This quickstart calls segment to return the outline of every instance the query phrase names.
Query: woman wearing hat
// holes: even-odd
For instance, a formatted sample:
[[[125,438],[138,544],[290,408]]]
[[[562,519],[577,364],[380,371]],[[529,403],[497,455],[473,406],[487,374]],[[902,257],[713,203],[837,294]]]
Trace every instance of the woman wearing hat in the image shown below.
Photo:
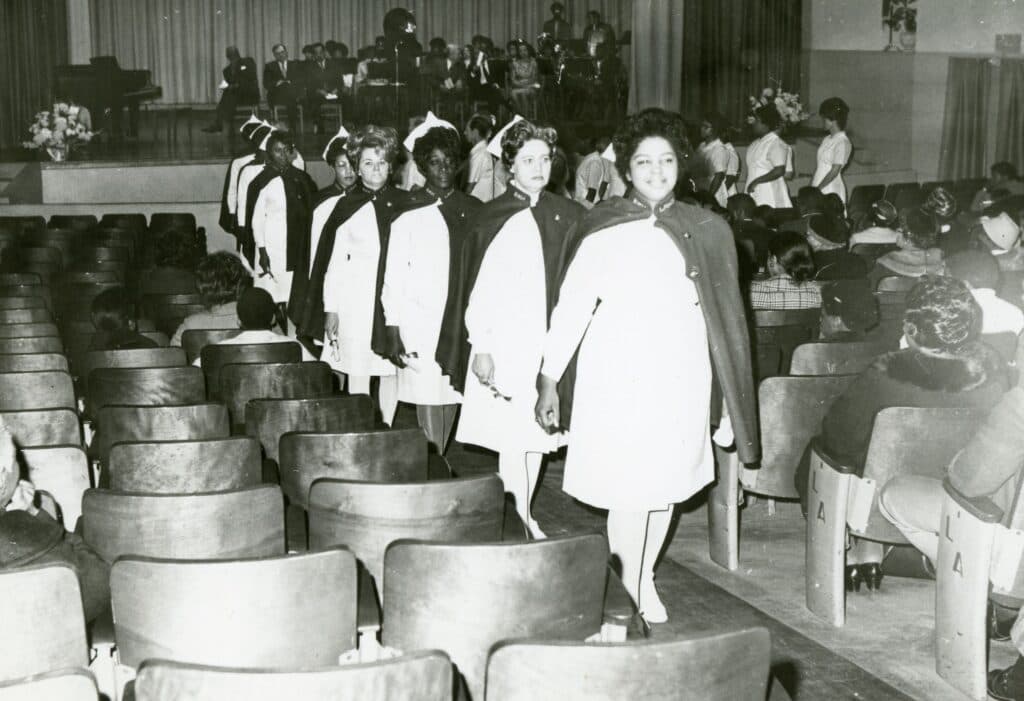
[[[558,277],[584,211],[582,205],[546,191],[557,132],[521,119],[508,126],[500,138],[501,158],[513,177],[505,193],[484,205],[472,222],[463,249],[461,290],[449,295],[448,304],[465,315],[445,313],[456,324],[464,318],[464,329],[457,326],[444,330],[460,341],[459,354],[452,366],[451,380],[463,391],[463,405],[457,433],[458,441],[488,448],[499,453],[499,473],[507,490],[515,497],[517,511],[536,537],[542,534],[529,509],[540,471],[543,455],[558,449],[561,437],[547,434],[533,419],[537,393],[535,382],[550,314],[557,292]]]
[[[886,407],[974,407],[989,410],[1008,387],[1005,366],[995,353],[980,341],[980,311],[969,290],[961,281],[941,276],[927,276],[917,283],[908,295],[903,327],[909,347],[879,356],[835,401],[824,418],[818,444],[830,459],[859,475],[863,474],[875,415]],[[846,580],[848,589],[858,590],[863,582],[870,589],[878,589],[882,576],[880,565],[883,555],[883,544],[856,538],[847,554]],[[797,472],[795,486],[806,504],[808,465],[804,460]]]
[[[846,203],[847,195],[845,184],[842,178],[842,171],[848,162],[852,152],[852,145],[845,131],[850,108],[841,98],[831,97],[822,102],[819,112],[829,133],[823,140],[818,149],[816,171],[810,183],[824,194],[835,193]]]
[[[878,200],[872,204],[869,210],[859,223],[859,229],[850,236],[849,243],[850,247],[863,244],[890,244],[895,245],[899,237],[899,215],[894,205],[886,200]]]
[[[674,505],[689,498],[715,478],[710,426],[718,423],[722,399],[712,402],[712,372],[716,378],[735,429],[738,459],[754,463],[758,450],[755,403],[747,333],[738,281],[736,246],[727,223],[704,209],[676,201],[673,194],[686,150],[685,128],[680,115],[652,108],[629,117],[614,136],[616,166],[632,187],[628,198],[615,197],[598,204],[583,220],[584,234],[564,274],[545,344],[538,389],[536,420],[550,432],[566,426],[572,411],[571,434],[563,490],[587,504],[608,510],[609,549],[620,561],[623,582],[648,622],[665,622],[669,617],[655,587],[654,565],[666,539]],[[717,435],[727,445],[733,439]]]
[[[791,162],[790,147],[782,140],[777,130],[781,127],[782,119],[774,103],[758,107],[754,112],[753,131],[758,138],[749,145],[746,156],[748,179],[746,185],[746,193],[752,196],[758,206],[765,205],[778,209],[792,206],[785,178],[788,166]]]

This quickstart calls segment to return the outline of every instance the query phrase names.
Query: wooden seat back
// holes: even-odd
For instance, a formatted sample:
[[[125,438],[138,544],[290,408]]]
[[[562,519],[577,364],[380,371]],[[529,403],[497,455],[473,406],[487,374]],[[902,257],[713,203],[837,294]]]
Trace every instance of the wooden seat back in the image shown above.
[[[248,363],[298,363],[302,361],[301,348],[297,342],[284,343],[238,344],[208,344],[200,352],[201,364],[206,380],[210,399],[219,399],[220,371],[222,367],[229,364]]]
[[[857,185],[851,191],[847,205],[847,209],[851,217],[867,212],[873,203],[884,198],[885,186],[869,184],[870,185]]]
[[[233,669],[159,660],[145,660],[139,669],[135,684],[136,701],[177,701],[179,689],[191,701],[220,701],[224,699],[246,699],[250,701],[277,701],[284,698],[303,699],[358,699],[362,701],[452,701],[452,671],[450,659],[442,651],[414,651],[404,653],[397,658],[375,662],[309,669],[306,664],[302,670],[260,669]]]
[[[98,368],[89,374],[86,408],[93,416],[105,406],[112,405],[155,406],[189,404],[205,401],[205,384],[202,372],[199,368],[186,366],[159,368]]]
[[[259,440],[267,458],[277,461],[279,457],[279,444],[281,436],[290,432],[331,432],[340,433],[372,430],[376,427],[375,406],[371,398],[365,395],[351,395],[309,399],[251,399],[246,408],[246,434],[255,437]]]
[[[515,641],[498,644],[489,657],[487,668],[487,701],[561,701],[572,698],[603,700],[643,698],[652,701],[764,701],[769,679],[771,643],[768,629],[758,627],[732,631],[688,635],[683,638],[594,645],[577,642],[555,641]]]
[[[160,494],[187,494],[230,490],[259,485],[261,481],[261,456],[258,442],[250,437],[239,436],[199,440],[137,442],[123,442],[112,445],[106,466],[107,484],[114,490]]]
[[[156,348],[113,350],[98,350],[86,351],[75,366],[80,380],[80,390],[83,395],[88,395],[88,379],[93,371],[102,368],[157,368],[182,367],[186,365],[184,351],[179,348]]]
[[[190,365],[196,358],[200,357],[201,350],[206,346],[235,336],[240,333],[240,328],[231,328],[229,329],[191,329],[184,331],[181,337],[182,347],[185,351],[187,361]]]
[[[70,214],[66,215],[51,215],[47,225],[51,229],[71,229],[77,231],[83,231],[91,229],[97,225],[98,221],[96,215],[86,214]]]
[[[22,297],[0,297],[0,309],[8,310],[19,309],[46,309],[47,307],[44,299],[40,297],[30,296]],[[0,274],[0,276],[7,275],[19,275],[17,274]]]
[[[53,276],[51,283],[56,287],[61,287],[78,284],[109,283],[121,283],[121,278],[115,271],[66,271]]]
[[[54,337],[59,336],[59,331],[57,325],[48,320],[43,322],[22,322],[4,323],[0,324],[0,338],[19,338]],[[48,316],[50,314],[43,309],[33,309],[31,310],[7,310],[10,311],[42,311]]]
[[[226,406],[216,403],[197,403],[171,406],[106,406],[95,413],[96,435],[93,442],[94,453],[103,465],[107,464],[111,447],[115,443],[124,442],[175,440],[193,440],[223,438],[230,436],[230,426]]]
[[[0,324],[23,324],[47,322],[52,322],[53,320],[48,310],[36,307],[34,308],[0,309]]]
[[[796,376],[848,375],[858,373],[867,368],[875,358],[888,350],[881,342],[859,341],[848,342],[816,342],[800,344],[793,350],[789,375]]]
[[[942,479],[951,460],[973,435],[986,412],[976,409],[890,407],[879,411],[875,418],[863,474],[863,479],[872,480],[876,487],[866,528],[862,530],[851,529],[852,533],[882,542],[905,543],[905,537],[878,511],[878,492],[893,478],[899,475],[921,475]]]
[[[483,699],[487,656],[496,643],[514,636],[582,640],[600,630],[603,616],[603,603],[608,573],[608,544],[603,535],[588,534],[523,543],[483,544],[449,544],[399,541],[388,547],[385,557],[383,644],[403,650],[442,649],[447,652],[464,679],[471,699]]]
[[[0,411],[0,421],[11,434],[16,445],[21,448],[32,447],[44,447],[64,445],[82,445],[81,424],[76,411],[67,408],[14,411]]]
[[[63,523],[67,531],[73,531],[81,513],[82,494],[90,487],[89,465],[87,456],[83,448],[77,445],[25,448],[20,451],[23,461],[28,471],[28,479],[33,483],[37,490],[46,492],[52,496],[59,507]]]
[[[3,622],[3,633],[0,637],[0,682],[73,667],[85,667],[88,663],[88,650],[80,589],[77,577],[73,569],[66,565],[51,564],[0,571],[0,618]]]
[[[279,398],[318,398],[331,396],[334,390],[335,382],[330,366],[323,362],[234,364],[221,367],[220,386],[220,396],[227,405],[234,425],[245,426],[245,412],[248,402],[254,399]]]
[[[754,470],[744,469],[740,472],[744,488],[755,493],[775,498],[799,498],[794,481],[797,467],[807,447],[813,438],[820,433],[822,421],[835,399],[847,388],[855,375],[837,376],[773,377],[761,381],[758,390],[759,423],[761,431],[761,468]]]
[[[814,340],[818,337],[820,324],[820,308],[800,310],[755,310],[753,341],[758,360],[757,377],[761,379],[781,374],[788,374],[793,350],[802,343]],[[777,367],[767,363],[777,357],[778,361]]]
[[[465,478],[420,482],[387,483],[321,479],[314,482],[309,492],[309,543],[311,550],[340,544],[350,549],[373,577],[379,587],[383,584],[384,552],[392,542],[406,538],[426,541],[461,542],[498,542],[502,540],[504,513],[504,487],[498,475],[481,475]]]
[[[0,354],[56,353],[62,353],[64,348],[60,338],[56,336],[43,336],[39,337],[0,338]]]
[[[47,371],[45,372],[26,372],[0,373],[0,411],[20,411],[34,409],[77,408],[70,373],[59,371]]]
[[[68,669],[5,683],[0,683],[0,697],[6,701],[37,701],[48,700],[73,701],[96,701],[99,697],[95,680],[91,673],[83,669]]]
[[[69,372],[68,360],[64,355],[57,353],[13,353],[11,354],[0,354],[0,373],[15,372],[33,372],[56,371]]]
[[[209,562],[189,562],[127,558],[114,563],[111,572],[111,594],[116,639],[121,662],[134,667],[153,658],[230,667],[308,668],[336,663],[342,653],[356,646],[357,564],[353,554],[339,548],[314,553]]]
[[[82,504],[83,537],[102,559],[110,563],[124,555],[177,559],[204,559],[258,557],[282,554],[285,546],[283,504],[279,488],[275,485],[264,485],[216,493],[173,495],[133,493],[98,489],[86,490]]]
[[[42,280],[37,274],[31,273],[25,273],[10,272],[6,273],[0,273],[0,285],[42,285]]]
[[[421,429],[404,429],[345,433],[287,433],[281,437],[279,459],[282,489],[290,501],[307,509],[311,484],[318,479],[334,479],[381,482],[403,482],[426,481],[428,477],[428,443]]]
[[[75,282],[53,285],[53,302],[55,315],[62,321],[69,321],[73,320],[86,321],[91,320],[91,309],[93,300],[104,291],[122,286],[120,281],[112,282]]]
[[[181,228],[195,232],[197,226],[195,214],[188,212],[155,212],[150,217],[149,228],[151,233],[156,233],[171,229]]]
[[[897,275],[892,275],[880,278],[876,287],[876,291],[881,292],[897,292],[908,293],[919,281],[917,278]]]

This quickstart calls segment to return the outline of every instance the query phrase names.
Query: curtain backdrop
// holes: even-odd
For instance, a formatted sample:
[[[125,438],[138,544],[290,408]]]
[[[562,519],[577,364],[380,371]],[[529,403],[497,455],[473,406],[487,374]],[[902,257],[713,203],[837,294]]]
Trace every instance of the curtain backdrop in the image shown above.
[[[270,47],[278,41],[287,44],[292,59],[301,59],[300,48],[305,44],[332,39],[348,44],[353,56],[360,46],[373,44],[374,37],[383,33],[382,22],[387,10],[403,6],[417,15],[417,38],[425,46],[432,37],[440,36],[450,43],[466,44],[474,34],[485,34],[502,46],[510,39],[520,36],[533,44],[549,14],[550,0],[298,0],[287,2],[269,0],[90,0],[94,55],[115,55],[123,68],[151,69],[154,84],[162,85],[165,103],[215,103],[227,45],[237,45],[243,56],[252,56],[260,66],[271,59]],[[597,9],[618,34],[630,28],[633,0],[563,0],[577,35],[581,36],[587,10]]]
[[[629,109],[630,113],[648,107],[660,107],[672,110],[679,110],[682,99],[682,78],[684,31],[684,0],[636,0],[633,7]]]
[[[1020,167],[1024,164],[1024,60],[1003,60],[999,68],[1000,78],[999,100],[996,141],[996,161],[1008,161]]]
[[[800,62],[802,23],[801,0],[686,0],[683,27],[683,113],[690,118],[698,118],[702,112],[712,110],[723,114],[735,125],[740,123],[749,109],[748,97],[759,95],[765,87],[782,88],[788,92],[799,92],[801,83]]]
[[[987,175],[988,127],[992,107],[990,103],[993,93],[993,63],[987,58],[953,58],[949,60],[943,129],[940,154],[939,175],[941,179],[953,179]]]
[[[34,114],[52,104],[52,79],[54,66],[67,62],[68,49],[66,7],[65,0],[3,0],[0,4],[0,25],[3,29],[4,40],[0,44],[3,68],[0,72],[0,149],[19,144],[28,136],[27,129]]]

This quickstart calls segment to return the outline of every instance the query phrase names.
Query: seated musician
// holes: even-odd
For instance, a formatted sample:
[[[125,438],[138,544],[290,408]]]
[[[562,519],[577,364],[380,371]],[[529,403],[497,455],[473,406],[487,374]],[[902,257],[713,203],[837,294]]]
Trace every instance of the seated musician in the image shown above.
[[[950,277],[926,276],[908,294],[903,324],[908,348],[881,355],[855,379],[835,401],[824,417],[818,443],[825,455],[850,469],[858,476],[863,474],[875,416],[882,409],[894,406],[948,408],[956,407],[990,409],[1000,400],[1008,384],[1005,365],[991,349],[979,341],[978,308],[966,285]],[[859,591],[862,582],[870,589],[878,589],[882,578],[881,565],[884,547],[881,543],[855,538],[847,554],[846,584],[848,589]],[[805,506],[810,462],[805,456],[796,472],[795,485]]]

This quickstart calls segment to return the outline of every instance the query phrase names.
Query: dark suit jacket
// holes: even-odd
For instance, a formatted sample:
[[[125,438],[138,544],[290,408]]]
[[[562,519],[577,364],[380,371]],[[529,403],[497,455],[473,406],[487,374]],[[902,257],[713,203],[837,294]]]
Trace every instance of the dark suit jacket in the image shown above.
[[[311,96],[315,95],[317,90],[325,90],[329,92],[336,90],[340,87],[341,77],[337,69],[337,64],[332,64],[331,60],[325,59],[324,66],[322,67],[314,61],[304,66],[305,70],[305,85],[307,93]]]
[[[280,66],[276,60],[265,64],[263,75],[263,84],[268,96],[268,102],[275,103],[274,96],[289,91],[301,90],[303,70],[300,61],[288,60],[287,65],[287,76],[283,75]],[[289,81],[279,86],[277,83],[283,80]]]
[[[259,101],[259,87],[256,62],[250,57],[244,57],[236,64],[228,64],[222,71],[223,77],[228,85],[228,89],[233,89],[237,91],[239,101]]]

